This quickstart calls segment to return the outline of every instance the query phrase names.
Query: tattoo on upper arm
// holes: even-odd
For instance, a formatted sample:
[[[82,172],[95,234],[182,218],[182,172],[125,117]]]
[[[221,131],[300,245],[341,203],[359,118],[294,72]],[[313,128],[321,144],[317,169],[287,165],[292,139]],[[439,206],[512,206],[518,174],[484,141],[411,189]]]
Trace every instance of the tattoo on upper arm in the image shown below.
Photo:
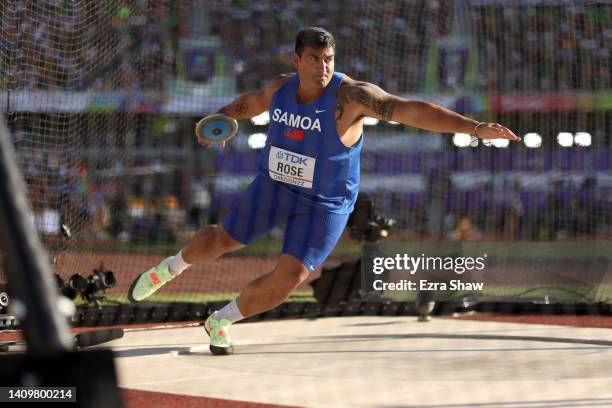
[[[348,85],[342,86],[338,89],[336,104],[336,119],[340,120],[344,114],[346,108],[350,103],[354,101],[375,112],[383,120],[391,120],[394,111],[397,104],[396,100],[392,98],[386,98],[380,89],[377,93],[377,88],[369,88],[362,85]]]
[[[245,114],[248,110],[248,104],[244,102],[241,102],[235,106],[234,111],[237,114]]]

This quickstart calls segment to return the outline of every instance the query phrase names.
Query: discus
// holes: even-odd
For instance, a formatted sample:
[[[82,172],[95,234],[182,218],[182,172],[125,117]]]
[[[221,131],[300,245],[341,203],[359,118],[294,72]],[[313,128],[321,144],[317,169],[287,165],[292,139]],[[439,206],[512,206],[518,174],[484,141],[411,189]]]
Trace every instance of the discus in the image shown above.
[[[210,115],[200,120],[196,125],[195,132],[198,139],[214,144],[219,144],[229,140],[237,134],[238,128],[238,124],[236,120],[226,115],[218,113],[216,114]]]

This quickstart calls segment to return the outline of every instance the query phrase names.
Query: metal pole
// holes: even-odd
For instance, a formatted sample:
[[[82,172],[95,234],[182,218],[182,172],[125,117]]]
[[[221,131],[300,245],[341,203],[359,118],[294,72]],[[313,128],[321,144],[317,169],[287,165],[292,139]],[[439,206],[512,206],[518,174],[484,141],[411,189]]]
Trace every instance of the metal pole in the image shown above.
[[[5,254],[7,281],[14,292],[12,295],[17,303],[23,329],[29,352],[40,354],[50,354],[71,350],[73,344],[67,321],[60,314],[58,304],[59,296],[52,277],[52,270],[36,230],[31,222],[32,213],[27,201],[25,186],[15,160],[15,151],[3,118],[0,113],[0,246]]]

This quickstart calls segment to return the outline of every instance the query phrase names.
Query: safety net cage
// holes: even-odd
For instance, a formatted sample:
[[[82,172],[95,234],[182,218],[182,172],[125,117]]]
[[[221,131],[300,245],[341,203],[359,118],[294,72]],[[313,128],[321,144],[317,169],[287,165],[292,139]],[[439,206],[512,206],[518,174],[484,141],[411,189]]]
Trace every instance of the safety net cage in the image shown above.
[[[0,3],[0,104],[26,187],[32,220],[45,246],[59,290],[79,306],[73,325],[111,325],[150,321],[199,320],[237,294],[251,280],[273,269],[282,247],[282,225],[245,248],[191,268],[142,303],[131,307],[126,294],[134,278],[166,257],[177,253],[199,229],[222,221],[241,192],[255,176],[270,117],[266,112],[250,120],[239,120],[239,134],[224,149],[199,146],[194,135],[194,124],[249,90],[258,89],[278,74],[291,72],[296,32],[308,25],[322,25],[336,36],[336,69],[401,97],[430,101],[481,121],[502,123],[523,138],[519,143],[496,139],[486,143],[467,134],[441,134],[365,117],[360,196],[347,230],[326,262],[280,306],[266,315],[271,317],[358,314],[422,314],[419,304],[438,302],[437,313],[468,309],[547,310],[557,313],[608,313],[612,291],[609,261],[612,232],[612,79],[611,75],[612,5],[607,1],[499,1],[495,0],[382,2],[356,0],[302,3],[290,1],[168,1],[164,0],[52,1],[5,0]],[[406,254],[418,258],[487,257],[490,269],[473,271],[470,282],[486,281],[485,290],[471,285],[443,291],[395,291],[369,281],[376,258],[402,258]],[[8,316],[4,271],[0,265],[0,314]],[[398,263],[381,274],[386,283],[404,280]],[[428,272],[437,277],[447,269],[440,263]],[[4,326],[16,324],[5,317]]]

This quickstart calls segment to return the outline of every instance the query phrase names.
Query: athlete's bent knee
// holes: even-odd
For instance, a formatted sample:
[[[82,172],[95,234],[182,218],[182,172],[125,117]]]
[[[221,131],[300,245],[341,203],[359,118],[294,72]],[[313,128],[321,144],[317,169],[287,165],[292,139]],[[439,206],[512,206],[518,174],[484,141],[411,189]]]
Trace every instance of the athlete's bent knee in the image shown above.
[[[229,234],[222,225],[215,225],[217,232],[217,239],[221,246],[228,251],[238,250],[245,245],[237,241],[232,237]]]
[[[298,259],[290,255],[285,254],[281,254],[278,260],[275,270],[275,274],[281,279],[287,282],[288,285],[292,286],[296,286],[303,282],[310,275],[305,265]]]

